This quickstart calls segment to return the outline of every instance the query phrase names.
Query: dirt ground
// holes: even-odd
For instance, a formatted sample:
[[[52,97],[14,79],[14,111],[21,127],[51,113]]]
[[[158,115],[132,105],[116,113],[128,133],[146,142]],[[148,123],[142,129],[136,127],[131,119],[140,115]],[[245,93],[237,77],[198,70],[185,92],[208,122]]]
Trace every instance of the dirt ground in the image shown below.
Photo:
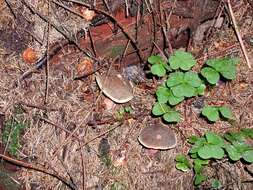
[[[93,75],[81,80],[73,80],[77,73],[76,65],[87,56],[72,45],[64,48],[60,54],[56,55],[50,60],[48,70],[42,68],[33,73],[20,82],[17,81],[23,73],[34,66],[25,62],[22,56],[25,49],[29,47],[35,49],[38,57],[42,57],[47,48],[47,43],[52,44],[62,37],[52,26],[47,37],[47,23],[37,16],[33,14],[19,1],[10,1],[12,9],[17,17],[15,18],[4,0],[0,0],[0,133],[1,137],[5,123],[13,119],[24,122],[28,125],[20,138],[21,146],[17,153],[16,158],[22,161],[44,169],[63,177],[79,189],[109,189],[113,190],[128,189],[148,190],[191,189],[211,189],[211,182],[206,182],[200,187],[193,187],[193,172],[182,173],[175,168],[175,156],[180,153],[186,153],[190,149],[186,139],[192,135],[201,135],[208,131],[223,133],[228,130],[253,127],[253,70],[248,68],[233,28],[229,23],[229,16],[225,14],[225,20],[221,28],[212,30],[207,45],[203,43],[190,48],[198,59],[198,65],[195,70],[201,67],[209,54],[213,57],[236,56],[240,57],[240,63],[237,68],[237,79],[230,82],[221,82],[213,88],[208,88],[204,96],[206,103],[217,104],[225,104],[230,106],[235,116],[234,122],[221,121],[211,124],[201,117],[194,106],[199,98],[190,99],[176,106],[184,116],[182,123],[176,124],[163,124],[169,126],[176,132],[178,141],[176,148],[152,154],[139,143],[137,139],[142,129],[152,123],[161,121],[151,115],[152,106],[155,101],[154,93],[159,82],[145,76],[142,82],[136,83],[134,89],[134,98],[126,104],[113,104],[100,92]],[[68,189],[60,180],[45,173],[22,167],[18,167],[13,170],[9,169],[7,163],[0,163],[0,176],[8,175],[0,180],[0,189]],[[223,189],[237,189],[248,190],[253,189],[252,176],[253,168],[252,164],[247,166],[247,171],[241,161],[234,164],[222,161],[215,164],[206,171],[209,178],[219,178],[223,185]],[[251,65],[253,66],[253,7],[245,1],[234,3],[234,7],[240,6],[240,10],[236,9],[235,16],[248,53]],[[51,15],[51,22],[57,21],[74,33],[86,23],[80,18],[66,11],[52,3],[51,8],[57,11]],[[26,0],[38,11],[46,13],[48,8],[47,1],[39,0]],[[128,107],[132,109],[132,113],[119,114],[119,110]],[[199,54],[197,53],[205,46],[205,53]],[[6,147],[0,149],[2,153],[6,153]],[[99,72],[106,72],[105,67]],[[8,183],[2,179],[10,179]],[[71,3],[64,5],[72,7]],[[114,106],[110,111],[109,106]]]

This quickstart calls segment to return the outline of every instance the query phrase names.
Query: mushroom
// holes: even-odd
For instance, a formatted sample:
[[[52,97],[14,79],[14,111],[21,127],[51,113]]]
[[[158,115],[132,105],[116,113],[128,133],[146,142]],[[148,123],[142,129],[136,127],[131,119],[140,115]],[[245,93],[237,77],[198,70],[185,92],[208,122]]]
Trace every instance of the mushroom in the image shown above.
[[[160,124],[154,125],[154,124],[147,127],[143,128],[138,138],[139,142],[144,146],[147,148],[156,149],[166,150],[167,149],[173,148],[175,147],[177,143],[176,134],[169,128]]]
[[[107,75],[107,74],[102,75],[96,74],[96,80],[99,87],[104,94],[112,100],[117,103],[125,103],[129,101],[133,98],[133,88],[130,82],[124,78],[123,77],[122,75],[118,74],[114,75],[110,74]]]

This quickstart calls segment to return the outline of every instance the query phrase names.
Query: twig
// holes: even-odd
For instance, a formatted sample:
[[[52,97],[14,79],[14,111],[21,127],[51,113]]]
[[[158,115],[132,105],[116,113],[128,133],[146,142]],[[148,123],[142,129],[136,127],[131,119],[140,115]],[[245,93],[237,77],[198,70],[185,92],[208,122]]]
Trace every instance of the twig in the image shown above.
[[[103,0],[104,3],[107,9],[110,13],[112,13],[111,9],[108,4],[107,0]]]
[[[68,187],[72,190],[77,190],[77,188],[72,184],[66,181],[68,181],[68,180],[58,175],[59,174],[52,173],[48,171],[44,168],[38,167],[28,163],[15,159],[12,158],[2,154],[0,154],[0,158],[1,158],[6,161],[18,166],[25,168],[30,169],[47,174],[59,180]]]
[[[208,31],[206,33],[206,38],[208,38],[215,25],[217,21],[220,17],[222,13],[224,8],[224,5],[221,1],[218,7],[214,16],[214,17],[211,27],[209,27]]]
[[[7,0],[5,0],[5,2],[11,13],[16,20],[17,17],[11,6],[10,2]]]
[[[71,131],[70,131],[63,127],[54,123],[51,121],[45,118],[40,117],[39,119],[57,128],[59,128],[69,134],[71,134]],[[82,142],[83,142],[85,141],[79,138],[79,137],[74,134],[72,135],[77,141]]]
[[[89,140],[88,140],[77,149],[76,151],[78,151],[83,147],[97,139],[109,133],[122,125],[122,123],[119,123],[118,125],[108,130],[107,130],[104,132],[94,137]]]
[[[142,51],[139,47],[139,46],[135,41],[132,36],[128,34],[122,24],[118,22],[116,18],[112,15],[107,13],[107,12],[100,9],[95,8],[88,4],[77,0],[62,0],[65,1],[70,2],[82,5],[90,9],[107,17],[111,20],[120,28],[122,32],[131,42],[131,43],[136,50],[141,62],[144,63],[144,57]]]
[[[75,39],[75,35],[74,35],[69,36],[62,28],[62,27],[57,25],[52,22],[51,21],[51,26],[54,28],[67,39],[65,41],[64,39],[61,43],[62,46],[59,47],[60,46],[56,46],[51,50],[50,48],[49,56],[50,58],[55,55],[58,51],[60,51],[62,47],[68,44],[73,44],[82,52],[93,60],[97,62],[100,62],[100,60],[94,57],[87,52],[90,52],[86,49],[81,48],[80,46]],[[21,81],[29,75],[34,72],[41,67],[47,62],[47,56],[43,56],[35,65],[35,66],[24,73],[23,73],[19,79],[19,83]],[[47,23],[49,23],[49,18],[42,14],[37,11],[24,0],[21,0],[22,3],[33,13],[37,15],[44,21]],[[76,35],[77,35],[77,39],[81,38],[83,36],[83,32],[81,29]]]
[[[128,0],[125,0],[125,5],[126,13],[126,17],[130,16],[129,15],[129,9]]]
[[[35,9],[24,0],[21,0],[22,3],[33,13],[37,15],[44,21],[47,23],[49,23],[49,18],[35,10]],[[62,27],[55,25],[57,24],[51,23],[52,26],[61,34],[67,39],[69,39],[69,41],[74,42],[74,38],[73,36],[69,37],[67,33],[64,33],[66,32],[62,30]]]
[[[156,36],[156,25],[157,25],[155,13],[153,9],[152,10],[151,15],[152,13],[152,19],[153,23],[152,24],[154,28],[153,31],[153,42],[156,42],[157,37]],[[154,50],[155,45],[153,44],[152,43],[152,47],[150,51],[148,56],[152,55]]]
[[[153,43],[157,49],[160,53],[163,59],[166,60],[168,59],[164,53],[156,43],[157,42],[153,42]]]
[[[138,3],[137,7],[136,22],[135,38],[135,41],[138,41],[139,28],[140,16],[140,6]]]
[[[240,44],[241,48],[243,52],[243,54],[245,58],[247,64],[249,68],[250,69],[251,69],[251,65],[247,54],[247,51],[244,45],[241,35],[239,31],[238,25],[237,25],[235,17],[233,11],[230,0],[227,0],[227,3],[229,11],[234,27],[236,34]]]
[[[54,0],[52,0],[53,3],[57,5],[70,12],[84,19],[85,19],[83,15],[77,12],[63,4],[58,2]]]
[[[125,56],[130,43],[130,40],[128,40],[122,55],[121,55],[119,63],[121,64],[121,63]],[[122,67],[121,68],[122,70]]]
[[[96,58],[98,56],[95,45],[93,39],[92,34],[90,29],[88,29],[88,33],[90,40],[93,52]]]
[[[46,63],[45,72],[46,74],[45,89],[44,104],[47,105],[48,98],[49,88],[48,90],[49,82],[49,69],[50,71],[49,64],[50,59],[49,54],[49,44],[50,44],[49,40],[51,29],[51,19],[50,15],[51,9],[51,3],[52,2],[48,1],[48,17],[49,21],[48,19],[47,32],[47,46],[46,59],[47,59]]]

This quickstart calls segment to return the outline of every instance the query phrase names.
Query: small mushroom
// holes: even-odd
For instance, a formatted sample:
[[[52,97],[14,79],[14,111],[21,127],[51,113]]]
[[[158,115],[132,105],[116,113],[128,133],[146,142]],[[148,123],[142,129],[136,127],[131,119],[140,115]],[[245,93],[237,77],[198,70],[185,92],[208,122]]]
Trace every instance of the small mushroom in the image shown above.
[[[96,80],[99,87],[104,94],[112,100],[117,103],[125,103],[129,101],[133,98],[133,88],[129,81],[124,78],[123,77],[122,75],[118,74],[114,75],[110,74],[107,75],[107,74],[102,75],[96,74]]]
[[[153,125],[143,128],[138,138],[139,142],[144,146],[147,148],[156,149],[166,150],[167,149],[173,148],[175,147],[177,143],[176,134],[169,128],[160,124],[156,124],[158,125]]]

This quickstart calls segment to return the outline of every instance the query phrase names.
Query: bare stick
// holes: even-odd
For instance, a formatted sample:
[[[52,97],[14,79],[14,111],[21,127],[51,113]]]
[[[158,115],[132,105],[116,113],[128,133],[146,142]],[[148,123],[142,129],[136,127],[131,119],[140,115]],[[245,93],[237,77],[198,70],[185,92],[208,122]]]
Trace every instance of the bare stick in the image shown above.
[[[244,56],[246,61],[249,68],[250,69],[251,69],[251,65],[247,54],[247,51],[244,45],[241,35],[239,31],[238,25],[237,25],[236,21],[232,8],[230,0],[227,0],[227,3],[229,11],[234,27],[235,31],[241,47]]]
[[[126,8],[125,6],[126,12],[126,17],[130,16],[129,15],[129,9],[128,0],[125,0],[125,2]]]
[[[49,0],[48,5],[48,17],[49,21],[47,27],[48,27],[47,30],[47,45],[46,60],[47,60],[46,63],[45,72],[46,76],[45,87],[44,104],[46,105],[48,101],[49,85],[49,72],[50,70],[49,65],[50,67],[49,62],[50,57],[49,54],[49,43],[50,43],[49,41],[51,29],[51,19],[50,15],[51,9],[51,3]]]
[[[123,25],[119,22],[117,20],[113,15],[107,13],[107,12],[100,9],[95,8],[88,4],[77,0],[63,0],[65,1],[74,3],[85,6],[85,7],[95,11],[96,12],[101,14],[107,17],[111,20],[120,28],[122,32],[130,41],[132,45],[136,50],[141,62],[144,63],[144,58],[143,53],[139,46],[134,39],[125,29]]]
[[[53,173],[52,173],[48,171],[44,168],[38,167],[33,165],[29,163],[28,163],[18,160],[12,158],[2,154],[0,154],[0,158],[1,158],[6,161],[11,163],[12,164],[25,168],[30,169],[47,174],[59,180],[64,184],[70,188],[72,190],[76,190],[77,188],[72,184],[68,182],[67,183],[67,179],[65,179],[57,174]]]
[[[17,17],[11,6],[10,2],[7,0],[5,0],[5,2],[11,13],[16,20]]]

